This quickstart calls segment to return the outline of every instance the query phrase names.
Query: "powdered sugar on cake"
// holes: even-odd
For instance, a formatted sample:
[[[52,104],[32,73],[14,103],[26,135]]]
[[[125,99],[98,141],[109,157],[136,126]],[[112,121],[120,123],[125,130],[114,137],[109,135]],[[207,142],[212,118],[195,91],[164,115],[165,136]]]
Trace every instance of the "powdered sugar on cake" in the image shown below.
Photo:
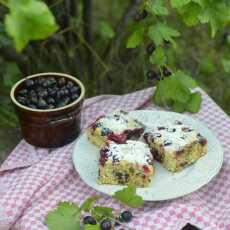
[[[113,142],[110,142],[108,149],[109,149],[107,153],[108,157],[108,160],[112,160],[112,162],[115,158],[118,161],[122,161],[124,160],[129,162],[136,163],[142,165],[146,164],[146,165],[150,164],[153,160],[153,157],[147,144],[146,144],[142,142],[129,140],[124,144],[117,144]]]
[[[176,121],[172,122],[167,122],[161,125],[157,125],[157,126],[151,128],[151,130],[148,130],[148,138],[152,138],[153,140],[159,144],[162,144],[163,147],[169,151],[177,151],[183,149],[185,146],[190,144],[196,141],[198,141],[199,137],[199,136],[195,130],[186,125],[179,121]]]
[[[100,122],[102,127],[105,127],[111,130],[115,133],[122,133],[124,130],[138,128],[142,127],[137,125],[139,124],[135,122],[129,115],[122,111],[117,111],[100,119]]]

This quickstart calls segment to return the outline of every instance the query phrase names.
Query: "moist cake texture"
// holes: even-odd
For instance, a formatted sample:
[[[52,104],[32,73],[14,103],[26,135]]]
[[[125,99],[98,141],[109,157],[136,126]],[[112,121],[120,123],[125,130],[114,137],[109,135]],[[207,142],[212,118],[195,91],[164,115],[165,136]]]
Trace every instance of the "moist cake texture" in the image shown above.
[[[99,164],[99,175],[98,180],[100,184],[131,185],[138,187],[144,187],[148,186],[154,173],[153,161],[153,157],[148,145],[144,143],[139,141],[127,140],[127,142],[123,144],[118,144],[114,142],[110,142],[105,146],[101,149],[100,153]]]
[[[198,133],[192,128],[184,124],[180,121],[176,121],[170,122],[166,122],[165,124],[156,126],[152,128],[145,132],[143,136],[145,141],[149,146],[154,157],[157,161],[161,162],[164,167],[170,171],[174,172],[182,170],[186,166],[195,162],[207,153],[207,139],[203,137],[200,133]]]
[[[144,130],[142,124],[136,120],[130,117],[128,113],[124,111],[120,110],[116,111],[111,114],[104,116],[99,117],[87,130],[87,134],[88,138],[91,142],[99,147],[102,147],[108,141],[113,141],[117,143],[124,143],[128,139],[136,139],[140,137]]]

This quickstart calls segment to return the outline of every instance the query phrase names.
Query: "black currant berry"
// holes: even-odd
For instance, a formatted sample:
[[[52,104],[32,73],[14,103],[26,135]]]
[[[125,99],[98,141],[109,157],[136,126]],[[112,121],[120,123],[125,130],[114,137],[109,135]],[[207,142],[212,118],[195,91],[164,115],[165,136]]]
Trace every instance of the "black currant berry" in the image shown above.
[[[37,105],[39,109],[47,109],[48,107],[47,103],[46,102],[44,99],[40,98],[38,101]]]
[[[31,103],[33,104],[37,104],[38,100],[38,99],[36,95],[32,95],[34,96],[29,97]]]
[[[56,87],[52,88],[48,88],[48,95],[52,97],[56,97],[56,96],[58,89],[59,88]]]
[[[60,99],[57,104],[57,107],[63,107],[67,105],[68,103],[69,105],[70,99],[69,97],[65,97],[61,99]]]
[[[42,86],[45,80],[45,79],[41,77],[35,80],[36,84]]]
[[[146,75],[148,80],[159,80],[159,76],[158,73],[152,70],[150,70],[146,73],[148,74]]]
[[[170,76],[172,74],[171,70],[170,70],[166,67],[164,65],[163,70],[163,75],[166,77]]]
[[[70,89],[69,90],[71,94],[75,94],[78,93],[79,89],[79,87],[75,86]]]
[[[156,48],[155,44],[152,42],[148,44],[146,48],[146,51],[150,56]]]
[[[96,225],[97,223],[95,219],[91,216],[85,216],[83,219],[83,224],[85,224]]]
[[[228,32],[224,32],[224,34],[222,36],[222,42],[225,43],[227,41],[229,34]]]
[[[33,88],[35,84],[34,80],[30,79],[29,79],[25,81],[25,85],[27,89]]]
[[[131,212],[129,211],[125,211],[121,213],[119,219],[121,222],[130,222],[132,220],[133,216]]]
[[[28,108],[29,107],[33,109],[37,109],[37,106],[33,104],[28,104]]]
[[[75,85],[74,84],[72,81],[68,81],[67,85],[65,86],[69,89],[71,88]]]
[[[64,90],[59,90],[58,92],[57,90],[56,98],[58,99],[62,98],[65,94]]]
[[[18,94],[20,96],[26,96],[28,92],[27,89],[23,89],[19,91]]]
[[[60,78],[58,81],[58,85],[61,87],[65,85],[66,84],[66,80],[63,76],[63,78]]]
[[[19,96],[16,98],[19,103],[23,105],[26,105],[26,98],[21,96]]]
[[[53,106],[56,102],[54,98],[51,97],[47,99],[47,103],[51,105],[52,104]]]
[[[44,98],[48,96],[48,91],[46,90],[42,90],[38,92],[38,96],[42,98]]]
[[[109,219],[105,219],[101,222],[100,226],[102,230],[111,230],[112,228],[112,223]]]
[[[72,102],[73,101],[78,100],[76,99],[80,96],[77,94],[73,94],[71,97]]]
[[[120,223],[116,221],[115,222],[114,226],[116,227],[120,226]]]
[[[147,17],[148,14],[146,10],[140,10],[142,11],[138,11],[134,17],[134,21],[138,21],[137,22]]]

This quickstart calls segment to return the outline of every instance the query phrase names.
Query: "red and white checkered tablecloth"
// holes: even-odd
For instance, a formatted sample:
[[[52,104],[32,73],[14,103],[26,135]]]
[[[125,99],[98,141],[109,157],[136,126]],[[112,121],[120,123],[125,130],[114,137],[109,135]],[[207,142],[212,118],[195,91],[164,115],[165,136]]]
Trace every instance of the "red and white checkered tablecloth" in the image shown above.
[[[74,169],[71,158],[73,143],[61,148],[51,150],[36,148],[22,140],[4,163],[0,166],[0,230],[12,229],[13,230],[46,230],[47,228],[43,223],[47,212],[55,207],[58,202],[63,201],[68,201],[80,203],[86,198],[99,192],[86,185],[81,179],[78,174]],[[230,229],[230,118],[214,103],[212,99],[202,92],[203,101],[201,109],[199,113],[193,116],[205,123],[216,135],[221,142],[225,152],[223,166],[220,172],[210,183],[199,190],[191,194],[175,200],[160,202],[146,202],[143,208],[133,210],[135,218],[129,225],[132,229],[141,230],[178,230],[188,222],[206,230]],[[89,124],[98,116],[112,111],[117,108],[122,108],[128,110],[132,110],[140,108],[146,108],[156,110],[161,109],[151,105],[148,102],[154,89],[150,88],[144,90],[122,96],[100,96],[86,100],[84,105],[85,109],[83,115],[83,128]],[[109,196],[104,195],[101,202],[119,210],[124,208]]]

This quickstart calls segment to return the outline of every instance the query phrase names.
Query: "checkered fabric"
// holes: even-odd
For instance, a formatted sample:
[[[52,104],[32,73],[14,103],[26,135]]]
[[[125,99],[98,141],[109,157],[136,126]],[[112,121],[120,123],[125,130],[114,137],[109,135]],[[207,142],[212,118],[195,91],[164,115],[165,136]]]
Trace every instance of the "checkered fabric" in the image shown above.
[[[74,144],[72,143],[64,147],[50,150],[46,149],[36,148],[22,140],[0,168],[0,230],[12,229],[13,230],[48,230],[44,223],[44,219],[47,213],[56,206],[59,201],[68,201],[75,202],[79,204],[87,197],[99,193],[85,184],[74,169],[71,157],[72,149]],[[181,198],[169,201],[159,202],[146,202],[142,208],[133,210],[135,218],[129,225],[130,229],[141,230],[179,230],[188,222],[206,230],[230,229],[230,118],[214,103],[212,99],[202,92],[203,101],[201,110],[198,114],[192,115],[203,122],[214,132],[221,142],[225,152],[223,166],[219,174],[207,185],[195,192]],[[100,96],[86,100],[84,105],[83,120],[83,129],[91,123],[96,117],[110,112],[118,108],[129,110],[144,108],[155,110],[161,109],[148,103],[154,89],[150,88],[144,90],[122,96]],[[109,196],[101,194],[103,196],[101,203],[112,207],[116,210],[121,210],[125,208]]]

